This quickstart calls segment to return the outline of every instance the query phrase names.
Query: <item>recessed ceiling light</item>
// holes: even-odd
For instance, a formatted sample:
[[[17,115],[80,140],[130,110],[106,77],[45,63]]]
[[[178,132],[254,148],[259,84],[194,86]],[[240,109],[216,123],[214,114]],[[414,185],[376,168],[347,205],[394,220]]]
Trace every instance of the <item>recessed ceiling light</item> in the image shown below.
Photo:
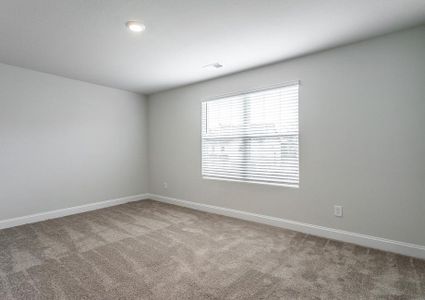
[[[223,65],[217,62],[214,62],[216,63],[212,63],[204,66],[201,68],[211,68],[209,67],[213,68],[217,68],[215,69],[222,68],[223,66]]]
[[[129,21],[126,23],[126,27],[133,32],[141,32],[145,30],[146,28],[147,27],[143,24],[139,22],[135,21]]]

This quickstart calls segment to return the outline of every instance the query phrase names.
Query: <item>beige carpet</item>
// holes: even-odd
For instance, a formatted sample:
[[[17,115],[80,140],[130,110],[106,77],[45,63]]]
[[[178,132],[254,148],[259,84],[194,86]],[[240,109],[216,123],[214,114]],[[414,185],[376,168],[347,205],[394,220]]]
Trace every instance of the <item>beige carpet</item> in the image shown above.
[[[141,201],[100,210],[0,231],[0,299],[425,299],[425,261],[414,259],[285,230],[192,210],[152,201]]]

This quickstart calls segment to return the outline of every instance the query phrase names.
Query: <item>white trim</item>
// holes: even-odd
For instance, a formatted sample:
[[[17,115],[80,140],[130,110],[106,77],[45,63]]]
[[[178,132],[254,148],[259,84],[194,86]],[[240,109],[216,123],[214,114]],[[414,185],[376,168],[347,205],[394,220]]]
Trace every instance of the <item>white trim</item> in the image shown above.
[[[206,99],[201,102],[206,102],[211,101],[218,100],[222,98],[232,97],[241,95],[245,95],[251,93],[259,92],[269,90],[275,89],[296,85],[300,86],[302,81],[298,80],[292,80],[290,81],[283,82],[272,84],[267,86],[263,86],[251,89],[249,89],[234,91],[219,95],[209,97],[205,98]]]
[[[204,204],[153,194],[148,194],[148,197],[153,200],[186,207],[198,210],[227,216],[288,229],[305,233],[330,239],[337,240],[372,248],[418,258],[425,259],[425,246],[382,238],[338,229],[331,228],[295,221],[274,217],[247,212],[233,209]]]
[[[263,181],[247,180],[231,179],[230,179],[223,177],[203,176],[202,175],[202,179],[207,180],[214,180],[228,182],[234,182],[252,184],[256,184],[274,186],[283,187],[294,188],[298,189],[299,188],[299,184],[298,184],[276,183]]]
[[[8,219],[0,221],[0,229],[8,228],[25,224],[38,222],[50,219],[58,218],[70,215],[86,212],[99,209],[113,206],[135,201],[149,199],[148,194],[140,194],[138,195],[128,196],[120,198],[104,201],[77,206],[45,212],[30,215]]]

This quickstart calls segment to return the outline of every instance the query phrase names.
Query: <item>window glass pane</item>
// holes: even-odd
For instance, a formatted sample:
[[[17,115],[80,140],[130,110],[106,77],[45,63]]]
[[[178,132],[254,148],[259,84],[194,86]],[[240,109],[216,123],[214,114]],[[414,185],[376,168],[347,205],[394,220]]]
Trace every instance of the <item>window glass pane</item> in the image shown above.
[[[242,128],[243,119],[243,115],[242,113],[244,105],[244,102],[239,99],[235,98],[227,98],[227,99],[212,101],[206,103],[206,108],[208,115],[207,129],[207,134],[212,135],[221,135],[230,134]]]

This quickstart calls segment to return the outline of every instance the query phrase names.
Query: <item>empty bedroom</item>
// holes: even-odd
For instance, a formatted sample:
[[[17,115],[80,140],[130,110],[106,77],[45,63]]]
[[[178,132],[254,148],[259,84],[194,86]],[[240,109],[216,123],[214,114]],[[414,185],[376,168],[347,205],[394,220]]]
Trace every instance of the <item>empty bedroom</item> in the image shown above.
[[[228,299],[385,299],[392,300],[425,299],[425,0],[5,0],[0,0],[0,300]]]

